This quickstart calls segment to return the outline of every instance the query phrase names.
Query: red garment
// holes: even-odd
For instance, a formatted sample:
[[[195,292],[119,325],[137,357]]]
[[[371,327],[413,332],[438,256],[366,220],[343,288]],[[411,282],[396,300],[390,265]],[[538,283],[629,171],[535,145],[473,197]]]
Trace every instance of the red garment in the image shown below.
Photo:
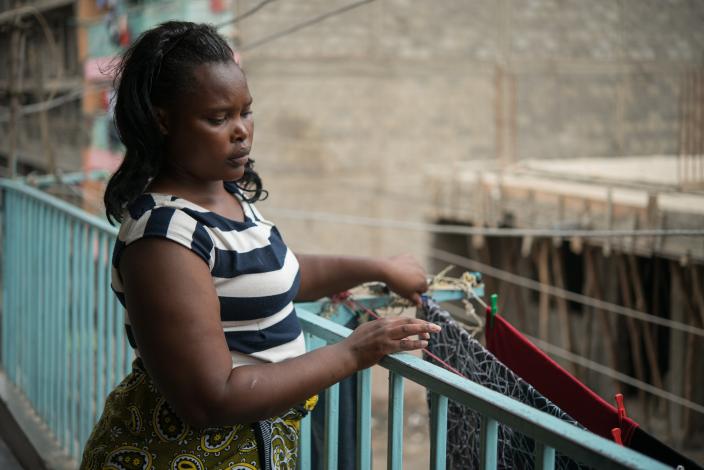
[[[497,314],[494,319],[492,328],[487,321],[486,336],[486,346],[498,359],[522,378],[535,387],[538,391],[589,430],[612,441],[611,429],[620,427],[624,445],[629,445],[634,432],[638,426],[636,422],[626,417],[620,424],[616,407],[607,402],[560,366],[542,351],[525,338],[518,330]]]

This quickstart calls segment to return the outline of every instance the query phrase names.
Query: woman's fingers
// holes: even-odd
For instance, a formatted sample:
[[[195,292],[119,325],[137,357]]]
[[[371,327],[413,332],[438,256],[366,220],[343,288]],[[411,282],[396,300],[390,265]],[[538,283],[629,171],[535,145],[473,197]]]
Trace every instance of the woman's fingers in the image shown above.
[[[428,341],[424,340],[401,339],[399,343],[400,350],[405,351],[415,350],[420,349],[425,349],[428,345]]]
[[[432,323],[422,320],[410,318],[399,318],[397,324],[389,327],[389,337],[392,339],[399,340],[416,335],[420,336],[425,335],[425,339],[429,338],[429,334],[441,331],[441,327]]]
[[[423,320],[407,317],[399,317],[391,318],[387,317],[362,324],[345,341],[356,359],[360,368],[366,368],[376,363],[385,355],[401,351],[409,351],[427,347],[430,334],[440,332],[442,327]]]

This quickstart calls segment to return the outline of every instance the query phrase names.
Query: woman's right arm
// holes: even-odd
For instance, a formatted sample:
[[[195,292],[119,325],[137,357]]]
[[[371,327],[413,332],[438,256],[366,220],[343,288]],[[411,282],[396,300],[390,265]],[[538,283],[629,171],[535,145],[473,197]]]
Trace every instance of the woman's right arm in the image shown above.
[[[421,320],[406,317],[371,321],[362,325],[343,341],[282,362],[232,368],[232,361],[221,324],[218,298],[207,265],[196,255],[187,249],[167,240],[148,238],[132,243],[123,253],[119,267],[123,280],[130,320],[139,351],[146,368],[161,392],[177,413],[190,424],[199,427],[248,423],[277,415],[357,371],[375,364],[387,353],[424,348],[427,341],[411,337],[439,331],[439,327]]]

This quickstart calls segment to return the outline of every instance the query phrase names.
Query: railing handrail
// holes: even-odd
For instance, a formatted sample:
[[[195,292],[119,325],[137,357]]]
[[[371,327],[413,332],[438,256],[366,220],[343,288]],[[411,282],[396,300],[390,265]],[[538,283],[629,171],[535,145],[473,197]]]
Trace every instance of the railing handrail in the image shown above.
[[[550,456],[545,461],[554,461],[554,449],[599,468],[636,468],[663,469],[670,468],[646,456],[565,422],[553,416],[530,407],[407,353],[400,353],[385,357],[379,364],[389,370],[392,383],[398,385],[395,390],[402,392],[402,377],[416,382],[429,390],[433,400],[443,399],[446,412],[447,398],[475,410],[484,417],[482,442],[485,450],[487,441],[496,442],[496,422],[503,423],[534,439],[539,454],[543,448]],[[75,206],[17,180],[0,179],[0,189],[14,191],[61,212],[78,222],[89,226],[91,230],[103,232],[100,244],[108,241],[106,235],[117,236],[118,229],[100,218],[87,213]],[[322,302],[312,303],[298,303],[296,307],[301,324],[306,333],[329,343],[339,342],[350,334],[351,330],[335,322],[318,316]],[[86,305],[82,305],[71,315],[81,315],[81,330],[74,330],[80,349],[81,358],[95,347],[90,337],[100,331],[100,325],[93,330],[92,316],[95,308],[99,318],[100,311],[92,299]],[[90,267],[86,278],[79,278],[79,283],[85,283],[86,279],[94,280],[91,262],[95,262],[95,256],[89,257],[79,249],[79,241],[77,237],[72,244],[74,249],[73,256],[79,256],[80,266],[86,264]],[[483,458],[483,466],[489,469],[497,454],[494,446],[493,454]],[[105,272],[110,266],[99,265],[99,282],[105,282]],[[371,413],[370,403],[371,392],[368,388],[365,408],[367,415]],[[82,231],[81,241],[96,240]],[[431,418],[436,426],[443,419],[434,414]],[[77,393],[72,399],[83,399],[84,388]],[[6,276],[3,283],[3,293],[6,294],[6,285],[10,279]],[[66,350],[66,345],[58,345],[51,350]],[[18,321],[22,321],[26,331],[28,319],[21,317]],[[370,377],[368,369],[359,373],[366,374],[368,387]],[[10,232],[17,238],[19,229],[15,227]],[[42,212],[35,208],[33,217],[37,218]],[[104,303],[106,298],[104,292],[97,296]],[[15,206],[14,211],[16,217],[23,217]],[[41,231],[33,235],[36,239],[45,233]],[[33,353],[32,359],[35,363],[40,358]],[[80,423],[84,428],[87,424],[82,416]],[[395,442],[400,438],[396,431],[394,426]],[[394,460],[392,467],[398,468],[398,460]],[[111,312],[117,329],[117,317]],[[431,452],[437,452],[438,447],[436,443]],[[335,462],[336,456],[332,455],[329,462]],[[77,285],[70,288],[76,294]],[[3,323],[8,312],[3,311]],[[89,396],[93,397],[95,390],[91,389]],[[45,251],[50,247],[43,241]],[[9,297],[4,295],[2,300],[6,302]],[[43,402],[45,409],[48,402],[45,398]],[[485,432],[494,436],[487,439]],[[326,454],[331,447],[326,443]],[[67,448],[75,449],[71,442]],[[6,361],[8,357],[2,356],[2,362]],[[444,453],[444,443],[439,446]],[[446,432],[446,428],[441,430],[442,436]],[[72,354],[77,354],[73,345]],[[7,209],[3,207],[3,218]],[[398,397],[393,395],[390,402]],[[41,226],[47,228],[46,221]],[[61,337],[61,332],[53,332]],[[400,412],[396,408],[395,417]],[[93,249],[92,243],[86,245]],[[26,249],[30,244],[24,243]],[[400,447],[395,449],[397,455]],[[72,304],[74,310],[78,307]],[[367,433],[365,439],[370,439]]]
[[[74,218],[91,226],[105,232],[110,235],[117,236],[118,232],[118,228],[110,224],[105,220],[92,214],[88,213],[76,206],[29,185],[20,180],[3,178],[0,178],[0,188],[6,188],[34,198],[43,203],[59,210]]]
[[[565,452],[569,455],[596,465],[600,468],[612,468],[614,462],[633,468],[666,469],[671,468],[646,456],[563,421],[551,415],[520,403],[508,397],[407,353],[397,353],[386,357],[379,363],[382,367],[397,373],[431,390],[514,428],[538,441]],[[304,330],[331,343],[337,342],[347,337],[353,331],[297,306],[297,312]]]

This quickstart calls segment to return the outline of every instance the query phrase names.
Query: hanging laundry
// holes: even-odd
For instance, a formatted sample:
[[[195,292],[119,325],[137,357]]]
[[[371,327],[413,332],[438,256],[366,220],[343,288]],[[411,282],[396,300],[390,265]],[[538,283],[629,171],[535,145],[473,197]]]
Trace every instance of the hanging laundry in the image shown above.
[[[704,468],[676,451],[645,431],[639,426],[634,432],[630,444],[630,448],[646,455],[654,459],[674,467],[682,467],[686,470],[701,470]]]
[[[443,327],[442,332],[430,336],[428,350],[448,363],[474,382],[552,415],[581,428],[577,422],[542,395],[538,391],[500,362],[464,329],[451,318],[450,314],[441,308],[432,299],[424,303],[423,312],[425,319]],[[478,413],[468,408],[457,404],[450,400],[448,406],[447,467],[452,469],[461,468],[479,468],[481,417]],[[512,469],[534,469],[534,457],[535,443],[531,438],[499,423],[497,456],[499,468]],[[588,468],[557,452],[555,464],[555,469],[573,469]]]
[[[616,408],[598,395],[560,366],[542,351],[534,345],[500,315],[494,315],[493,326],[487,326],[485,333],[487,349],[508,367],[531,384],[541,393],[591,431],[607,439],[612,440],[612,428],[620,428],[623,444],[629,446],[634,432],[639,424],[627,417],[620,419]]]
[[[637,423],[628,417],[619,417],[618,410],[561,367],[541,350],[534,345],[500,315],[495,315],[491,327],[487,326],[485,334],[487,347],[494,355],[516,373],[529,382],[541,393],[591,431],[611,440],[613,428],[620,428],[623,444],[654,459],[673,466],[682,465],[686,470],[703,468],[641,429]]]

